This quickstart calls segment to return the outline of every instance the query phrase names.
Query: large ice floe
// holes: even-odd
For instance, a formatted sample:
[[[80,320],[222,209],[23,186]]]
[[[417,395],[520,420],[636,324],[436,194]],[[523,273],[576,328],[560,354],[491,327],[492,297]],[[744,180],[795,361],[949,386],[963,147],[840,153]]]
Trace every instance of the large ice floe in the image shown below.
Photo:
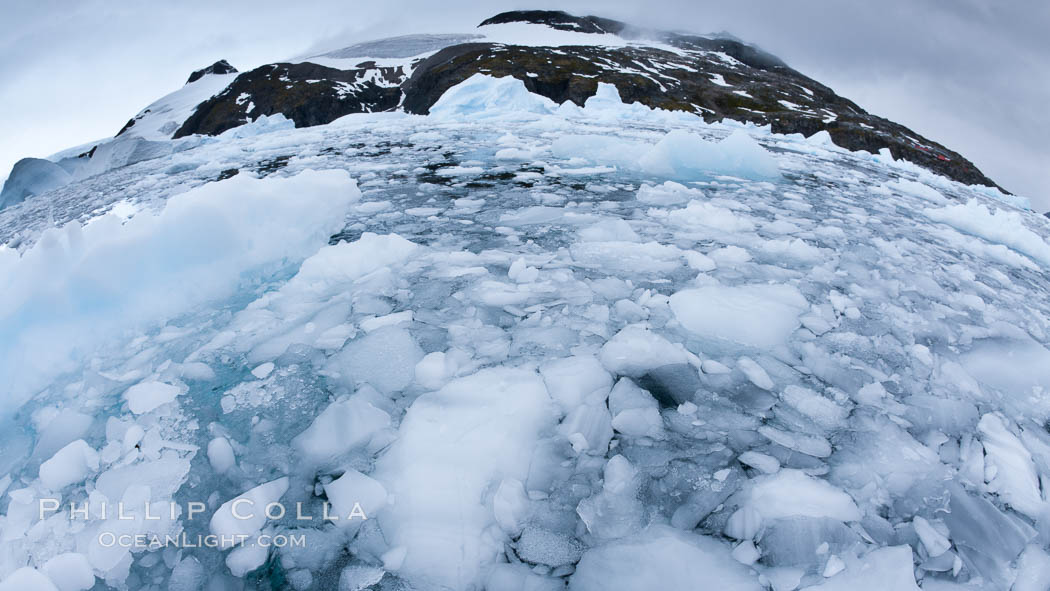
[[[0,212],[0,590],[166,589],[669,590],[1046,590],[1050,584],[1047,483],[1050,478],[1050,301],[1048,221],[987,189],[963,186],[882,154],[843,151],[827,142],[624,104],[608,84],[581,108],[529,94],[520,81],[478,75],[451,89],[425,117],[393,113],[355,115],[304,130],[273,117],[64,184]]]

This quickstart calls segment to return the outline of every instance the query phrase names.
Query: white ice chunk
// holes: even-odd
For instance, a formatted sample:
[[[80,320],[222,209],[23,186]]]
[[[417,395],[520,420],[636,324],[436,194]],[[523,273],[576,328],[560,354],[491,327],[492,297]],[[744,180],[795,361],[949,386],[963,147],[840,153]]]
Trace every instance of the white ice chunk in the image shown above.
[[[152,381],[137,384],[128,389],[124,395],[130,410],[136,414],[144,414],[172,401],[178,396],[183,393],[183,389],[177,386],[160,382]]]
[[[339,527],[359,527],[363,520],[373,518],[378,511],[387,505],[387,493],[382,484],[372,478],[353,469],[348,469],[343,475],[323,486],[331,506],[329,514]]]
[[[307,429],[292,440],[292,445],[309,464],[321,464],[331,461],[352,450],[366,447],[377,433],[390,425],[390,417],[388,413],[375,407],[361,396],[352,396],[347,399],[334,402],[318,415]]]
[[[672,130],[640,160],[641,169],[648,173],[679,181],[702,180],[713,174],[728,175],[753,179],[771,179],[779,176],[779,169],[775,159],[745,131],[738,130],[716,144],[684,130]]]
[[[775,519],[798,516],[815,518],[826,517],[846,522],[859,520],[862,516],[860,510],[848,494],[824,480],[811,477],[800,470],[792,469],[782,469],[776,475],[760,476],[749,481],[745,489],[734,497],[742,507],[749,507],[756,511],[765,519]]]
[[[211,533],[228,541],[235,536],[251,536],[258,534],[267,521],[266,510],[268,505],[278,502],[287,491],[289,486],[289,477],[282,477],[257,486],[222,504],[212,516],[209,523]],[[233,543],[221,545],[225,548],[233,547]],[[250,544],[245,544],[245,549]]]
[[[32,567],[20,567],[0,582],[0,591],[59,591],[58,587],[44,574]]]
[[[660,185],[643,184],[639,189],[636,198],[641,202],[649,205],[660,206],[678,205],[696,199],[703,198],[704,194],[700,189],[691,188],[672,181],[667,181]]]
[[[1050,266],[1050,245],[1040,236],[1026,226],[1020,213],[1003,209],[993,211],[975,198],[964,204],[952,205],[937,209],[926,209],[924,212],[930,219],[947,224],[964,233],[976,236],[994,244],[1002,244],[1029,257],[1045,266]]]
[[[739,455],[739,461],[760,471],[766,474],[773,474],[779,471],[781,465],[779,460],[769,455],[754,451],[747,451]]]
[[[570,581],[569,591],[636,591],[644,589],[718,589],[722,591],[761,591],[763,587],[748,569],[731,558],[729,548],[711,538],[684,532],[663,526],[652,526],[636,536],[593,548],[585,553]]]
[[[346,345],[345,349],[338,356],[338,364],[344,368],[350,379],[357,383],[368,383],[381,392],[388,393],[400,391],[410,384],[414,378],[416,365],[425,355],[408,330],[395,327],[387,327],[370,332]]]
[[[275,367],[274,363],[270,362],[266,362],[254,368],[251,372],[253,376],[259,379],[264,379],[269,376]]]
[[[631,380],[627,378],[621,378],[613,388],[609,395],[609,408],[612,415],[612,426],[616,431],[632,437],[659,437],[663,430],[663,420],[659,411],[659,404],[651,394],[638,386]]]
[[[496,78],[483,74],[475,74],[466,80],[448,89],[429,110],[430,117],[439,118],[485,118],[501,115],[522,113],[545,114],[553,112],[558,106],[549,99],[529,92],[521,81],[511,76]]]
[[[100,461],[98,453],[83,440],[79,439],[65,446],[49,459],[41,464],[39,471],[39,477],[43,486],[52,491],[57,491],[69,485],[80,482],[98,470]]]
[[[1047,506],[1041,497],[1039,479],[1031,455],[1016,435],[1009,431],[1003,419],[998,415],[989,413],[982,416],[978,424],[978,428],[986,456],[986,466],[994,466],[994,475],[987,476],[989,487],[1013,508],[1035,520],[1040,518]]]
[[[681,347],[673,344],[665,338],[640,325],[630,325],[620,331],[602,347],[599,358],[603,366],[612,374],[640,377],[652,369],[669,364],[689,362],[689,357]]]
[[[406,547],[404,560],[397,572],[417,587],[440,586],[464,588],[480,584],[485,565],[493,563],[505,544],[495,525],[493,509],[483,498],[496,482],[509,478],[525,481],[533,458],[532,450],[542,430],[552,428],[557,413],[539,374],[521,369],[492,368],[450,382],[439,391],[422,394],[410,405],[399,430],[399,438],[378,461],[373,476],[383,483],[394,499],[392,504],[378,516],[384,535],[391,545]]]
[[[83,591],[89,589],[95,585],[95,576],[87,557],[78,553],[64,553],[53,557],[42,566],[42,570],[51,580],[60,591]]]
[[[503,479],[493,499],[493,510],[497,522],[504,531],[510,535],[515,536],[520,533],[523,521],[528,514],[529,498],[521,481],[513,478]]]
[[[1044,591],[1050,588],[1050,555],[1039,546],[1031,543],[1023,552],[1017,562],[1017,576],[1010,591]]]
[[[594,356],[575,356],[556,360],[546,363],[539,368],[550,395],[566,413],[586,402],[600,403],[605,400],[613,383],[612,376]]]
[[[895,591],[921,591],[914,581],[912,551],[908,545],[877,548],[861,558],[845,558],[846,569],[819,585],[806,588],[812,591],[885,591],[891,589]]]
[[[737,366],[744,374],[752,384],[764,390],[772,390],[774,386],[774,382],[769,376],[765,369],[752,359],[748,357],[740,357]]]
[[[797,289],[788,285],[753,284],[733,287],[723,286],[707,286],[679,291],[670,297],[670,307],[683,327],[699,336],[729,340],[758,347],[771,347],[783,342],[799,325],[798,317],[808,306],[807,301]]]
[[[212,467],[216,472],[221,474],[226,472],[236,465],[236,460],[233,449],[228,439],[220,436],[215,438],[210,441],[207,447],[207,456]]]

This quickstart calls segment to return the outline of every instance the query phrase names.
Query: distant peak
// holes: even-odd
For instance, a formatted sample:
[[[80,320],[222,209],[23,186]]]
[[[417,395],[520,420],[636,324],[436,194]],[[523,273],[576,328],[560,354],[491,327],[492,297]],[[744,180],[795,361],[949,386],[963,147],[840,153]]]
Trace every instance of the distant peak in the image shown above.
[[[576,32],[598,34],[618,34],[627,28],[626,24],[619,21],[593,16],[578,17],[562,11],[538,10],[519,10],[500,13],[482,22],[479,26],[513,23],[524,23],[541,24],[555,29]]]
[[[239,71],[235,68],[224,59],[222,59],[204,68],[194,71],[189,77],[186,84],[192,83],[198,80],[208,74],[225,74],[236,73]]]

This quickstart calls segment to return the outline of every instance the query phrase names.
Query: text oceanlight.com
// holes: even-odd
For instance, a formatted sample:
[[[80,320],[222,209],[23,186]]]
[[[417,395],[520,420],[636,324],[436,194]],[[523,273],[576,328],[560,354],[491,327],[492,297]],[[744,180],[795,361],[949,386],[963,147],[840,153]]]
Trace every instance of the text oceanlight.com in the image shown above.
[[[289,535],[281,534],[266,534],[253,535],[247,534],[200,535],[192,536],[185,533],[177,535],[135,534],[118,534],[111,532],[103,532],[98,535],[98,543],[104,547],[155,549],[167,547],[190,548],[210,548],[225,549],[243,546],[280,547],[306,547],[306,534]]]

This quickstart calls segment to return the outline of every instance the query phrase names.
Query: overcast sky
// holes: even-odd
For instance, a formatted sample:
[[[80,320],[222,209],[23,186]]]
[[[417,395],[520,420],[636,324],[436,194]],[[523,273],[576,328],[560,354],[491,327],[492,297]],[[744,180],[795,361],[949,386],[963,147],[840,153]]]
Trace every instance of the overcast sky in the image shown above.
[[[536,1],[389,0],[382,2],[319,0],[189,0],[154,2],[139,0],[3,0],[4,25],[0,33],[0,176],[5,178],[14,162],[23,156],[44,156],[72,146],[111,136],[133,115],[155,99],[181,86],[191,71],[225,57],[241,71],[316,49],[412,32],[463,32],[494,13],[517,8],[549,8],[614,17],[644,26],[699,32],[728,31],[777,55],[790,65],[876,114],[892,119],[963,154],[1006,189],[1029,197],[1040,212],[1050,209],[1050,50],[1050,3],[1045,0],[764,0]]]

